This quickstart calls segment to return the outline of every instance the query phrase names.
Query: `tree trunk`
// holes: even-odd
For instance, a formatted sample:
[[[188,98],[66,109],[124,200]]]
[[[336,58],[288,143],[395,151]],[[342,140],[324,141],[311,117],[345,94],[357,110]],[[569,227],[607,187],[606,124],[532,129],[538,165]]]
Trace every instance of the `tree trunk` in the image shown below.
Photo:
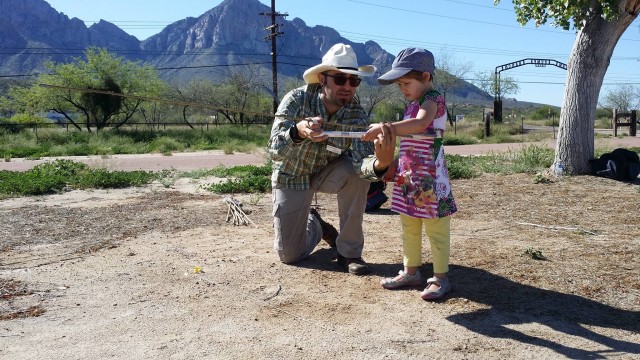
[[[622,12],[617,20],[610,22],[603,19],[598,15],[589,21],[585,25],[578,33],[567,66],[567,75],[563,102],[560,116],[559,127],[554,165],[554,169],[559,169],[562,165],[563,173],[570,174],[590,174],[589,160],[594,158],[594,134],[595,114],[599,95],[605,74],[608,68],[613,51],[620,37],[637,16],[637,12],[633,13]]]

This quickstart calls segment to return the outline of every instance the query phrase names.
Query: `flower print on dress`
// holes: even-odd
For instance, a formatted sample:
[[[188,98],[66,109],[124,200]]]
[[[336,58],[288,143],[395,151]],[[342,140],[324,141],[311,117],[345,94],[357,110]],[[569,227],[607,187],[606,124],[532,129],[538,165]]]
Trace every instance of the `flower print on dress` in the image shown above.
[[[436,193],[438,198],[443,198],[447,196],[449,191],[449,187],[445,184],[441,182],[439,183],[437,183],[436,186],[435,193]]]
[[[434,193],[434,189],[435,179],[428,174],[421,179],[421,180],[419,189],[414,193],[413,199],[415,206],[422,207],[429,203],[437,202],[437,199]]]

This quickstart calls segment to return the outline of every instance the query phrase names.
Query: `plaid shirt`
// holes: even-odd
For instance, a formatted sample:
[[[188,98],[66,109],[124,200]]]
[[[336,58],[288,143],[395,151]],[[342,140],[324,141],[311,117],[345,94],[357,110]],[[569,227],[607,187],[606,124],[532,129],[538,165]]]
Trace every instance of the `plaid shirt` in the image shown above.
[[[280,104],[272,127],[268,150],[273,163],[272,185],[280,185],[290,189],[305,190],[310,188],[311,178],[318,173],[330,162],[342,156],[350,159],[357,174],[364,179],[371,181],[381,180],[374,172],[374,152],[373,143],[350,138],[330,138],[322,142],[316,142],[306,139],[299,143],[295,143],[290,135],[290,130],[296,123],[296,119],[320,116],[323,120],[323,130],[332,131],[367,131],[369,124],[368,116],[355,98],[350,104],[339,109],[337,113],[329,118],[324,105],[320,97],[320,84],[311,84],[292,90],[284,96]],[[328,145],[341,150],[340,154],[327,150]]]

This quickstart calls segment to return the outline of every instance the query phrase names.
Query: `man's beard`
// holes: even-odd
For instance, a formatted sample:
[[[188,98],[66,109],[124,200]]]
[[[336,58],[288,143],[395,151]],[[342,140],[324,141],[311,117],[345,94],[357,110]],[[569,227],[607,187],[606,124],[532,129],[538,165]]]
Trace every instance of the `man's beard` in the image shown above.
[[[338,94],[334,94],[331,99],[337,105],[341,107],[345,106],[351,103],[352,99],[353,99],[353,95],[351,94],[348,96],[338,96]]]
[[[335,100],[335,103],[341,106],[342,107],[347,105],[350,104],[351,100],[351,98],[347,99],[341,98],[339,98]]]

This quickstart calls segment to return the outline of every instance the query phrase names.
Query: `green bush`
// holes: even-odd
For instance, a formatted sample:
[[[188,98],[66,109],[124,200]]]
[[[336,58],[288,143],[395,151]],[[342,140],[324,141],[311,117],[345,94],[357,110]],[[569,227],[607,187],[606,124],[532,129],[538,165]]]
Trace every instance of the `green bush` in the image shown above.
[[[535,111],[530,114],[530,118],[534,120],[543,120],[556,117],[556,120],[559,116],[559,112],[560,112],[559,108],[545,106],[543,107],[537,108]]]
[[[184,172],[180,176],[192,178],[200,178],[212,176],[223,178],[224,177],[236,177],[259,176],[271,176],[272,166],[270,162],[268,162],[261,166],[249,165],[243,165],[231,167],[227,167],[220,165],[214,168],[206,169],[200,169],[192,171]]]
[[[269,127],[264,125],[241,126],[237,125],[212,126],[207,130],[184,128],[180,129],[170,128],[160,130],[150,129],[104,129],[99,132],[93,132],[79,131],[72,127],[68,130],[58,127],[42,129],[38,127],[37,138],[32,126],[27,128],[21,125],[17,124],[8,127],[2,127],[0,133],[0,156],[16,158],[26,157],[61,156],[77,156],[144,153],[154,152],[169,153],[177,151],[222,150],[229,153],[238,152],[250,152],[267,144],[270,133]]]
[[[40,164],[27,171],[23,172],[4,171],[0,172],[0,194],[12,196],[37,195],[49,194],[59,192],[67,185],[67,181],[75,176],[78,172],[86,169],[86,165],[68,160],[56,160],[56,162]]]
[[[18,124],[44,124],[49,122],[42,117],[24,113],[17,113],[10,118],[9,121],[10,122]]]
[[[480,172],[505,174],[512,173],[533,173],[544,170],[553,164],[554,156],[554,150],[548,148],[535,145],[529,145],[517,151],[511,151],[494,153],[477,157]]]
[[[449,171],[449,175],[450,179],[468,179],[476,177],[480,175],[478,171],[475,170],[475,165],[476,159],[470,156],[452,155],[446,155],[447,166]]]
[[[185,148],[183,144],[172,138],[166,136],[162,136],[154,140],[149,146],[152,151],[159,152],[165,154],[171,153],[177,151],[181,151]]]
[[[522,148],[515,155],[512,162],[512,171],[515,173],[534,173],[551,167],[554,161],[554,150],[549,148],[536,145],[530,145]]]
[[[245,178],[235,179],[230,179],[225,182],[217,184],[213,184],[208,187],[208,190],[217,193],[263,193],[271,190],[271,182],[270,178],[263,176],[250,176]]]
[[[490,137],[487,141],[487,142],[494,143],[510,143],[514,142],[514,140],[509,134],[503,133],[497,133],[493,134]]]
[[[5,171],[0,171],[0,193],[3,197],[12,196],[40,195],[58,193],[68,186],[74,188],[119,188],[144,185],[156,179],[158,175],[151,172],[139,171],[124,172],[122,171],[110,172],[104,169],[90,169],[86,164],[74,162],[70,160],[57,160],[38,165],[25,172]]]
[[[612,118],[610,117],[597,117],[595,121],[595,128],[604,129],[612,129]]]
[[[48,177],[44,177],[32,172],[19,173],[4,170],[0,172],[0,195],[9,196],[16,196],[39,195],[49,194],[58,192],[63,189],[67,180],[60,176]]]
[[[141,186],[150,182],[156,179],[158,176],[151,172],[141,171],[109,171],[105,169],[94,169],[96,170],[86,171],[79,174],[70,180],[69,184],[74,188],[80,189],[95,188],[123,188],[135,186]]]
[[[454,135],[446,134],[444,138],[443,139],[443,144],[446,145],[464,145],[475,144],[478,142],[477,139],[465,134],[459,135]]]

